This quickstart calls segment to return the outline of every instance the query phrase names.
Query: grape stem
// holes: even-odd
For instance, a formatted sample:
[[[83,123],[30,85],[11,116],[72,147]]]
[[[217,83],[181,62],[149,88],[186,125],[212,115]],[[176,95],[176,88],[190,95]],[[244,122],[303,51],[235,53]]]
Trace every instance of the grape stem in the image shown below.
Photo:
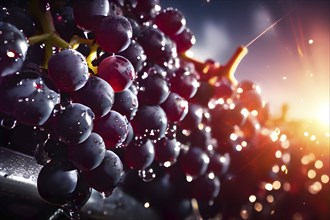
[[[39,22],[42,28],[42,34],[33,36],[28,39],[29,46],[30,45],[32,45],[40,43],[45,43],[45,53],[43,67],[47,69],[49,59],[52,54],[53,50],[53,46],[61,48],[70,48],[70,44],[61,38],[57,33],[55,29],[49,5],[48,4],[44,4],[42,1],[38,0],[31,0],[30,10],[32,14],[33,15],[34,15]]]

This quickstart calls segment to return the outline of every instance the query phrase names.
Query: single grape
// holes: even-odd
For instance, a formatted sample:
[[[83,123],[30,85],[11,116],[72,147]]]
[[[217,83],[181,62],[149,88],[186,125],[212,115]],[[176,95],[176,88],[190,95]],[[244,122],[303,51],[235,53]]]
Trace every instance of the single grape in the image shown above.
[[[153,22],[157,25],[159,29],[167,35],[170,36],[178,34],[183,31],[184,28],[186,24],[186,21],[182,13],[176,9],[170,7],[163,10],[158,13]]]
[[[1,112],[8,115],[12,115],[13,113],[13,106],[18,98],[25,96],[28,96],[33,93],[36,92],[41,85],[43,85],[39,83],[42,82],[38,75],[32,74],[34,75],[24,74],[18,74],[20,75],[15,75],[11,76],[7,79],[0,82],[0,112]]]
[[[112,110],[114,110],[118,112],[124,116],[129,120],[132,120],[134,117],[138,109],[139,103],[137,96],[131,91],[132,90],[127,89],[125,91],[119,92],[115,94],[115,102],[114,102]]]
[[[118,147],[123,143],[127,136],[128,132],[128,122],[125,116],[124,116],[117,112],[113,110],[111,110],[108,114],[101,118],[94,120],[94,129],[93,131],[99,134],[103,139],[105,143],[106,148],[108,149],[112,149]]]
[[[105,152],[105,145],[103,140],[101,136],[96,133],[92,132],[88,138],[86,140],[81,143],[77,144],[69,145],[68,152],[68,158],[72,163],[73,165],[79,169],[84,171],[93,169],[100,165],[104,158]]]
[[[99,192],[101,192],[108,196],[111,194],[114,189],[119,183],[121,179],[123,172],[123,165],[119,157],[113,152],[109,150],[106,150],[104,158],[100,165],[98,166],[94,169],[87,171],[83,171],[82,174],[86,179],[86,180],[90,185],[91,187]]]
[[[149,106],[145,105],[140,107],[139,108],[136,115],[131,122],[134,132],[135,135],[139,137],[144,138],[157,139],[165,136],[165,133],[167,125],[167,118],[165,113],[163,109],[159,106],[158,105],[154,106]]]
[[[79,175],[78,171],[72,165],[67,162],[63,161],[52,160],[41,169],[37,181],[37,185],[38,191],[41,197],[48,202],[54,204],[61,205],[66,203],[70,201],[73,197],[75,189],[78,185]]]
[[[140,74],[137,80],[138,90],[139,90],[138,95],[139,103],[146,105],[158,105],[164,102],[168,96],[170,92],[169,84],[165,78],[166,73],[162,68],[157,65],[153,66],[152,65],[148,65],[138,74]]]
[[[161,105],[167,116],[168,121],[173,122],[175,122],[182,121],[187,114],[188,112],[188,104],[187,100],[182,97],[174,92],[171,92],[167,98]]]
[[[171,91],[176,93],[183,97],[183,98],[188,99],[192,98],[196,93],[200,84],[194,74],[187,69],[185,68],[180,68],[174,72],[173,73],[168,75],[169,80],[171,87]]]
[[[85,58],[82,54],[75,50],[71,49],[66,49],[53,55],[52,55],[48,62],[48,71],[49,75],[55,84],[58,89],[62,92],[73,92],[83,87],[86,83],[89,77],[88,67]]]
[[[192,103],[189,103],[188,106],[188,112],[184,118],[183,119],[179,124],[182,129],[184,129],[191,130],[195,128],[202,122],[203,114],[203,109],[200,105]]]
[[[205,125],[206,124],[201,124],[204,126],[198,127],[192,130],[189,136],[189,139],[192,145],[198,147],[202,148],[203,150],[207,150],[211,145],[212,147],[212,140],[211,129],[210,127]]]
[[[142,22],[148,21],[154,18],[161,9],[160,2],[160,0],[137,0],[136,3],[133,8],[133,12],[136,16],[136,20],[137,19]]]
[[[70,96],[74,102],[80,103],[85,105],[89,107],[93,112],[95,114],[95,118],[99,118],[105,116],[111,109],[114,103],[114,91],[110,85],[104,80],[102,78],[91,75],[88,80],[84,87],[70,94]]]
[[[68,144],[73,144],[80,143],[86,140],[91,133],[93,126],[93,122],[94,114],[91,109],[84,105],[77,103],[73,103],[61,108],[57,111],[52,119],[52,126],[53,130],[58,137],[64,142]]]
[[[13,116],[21,123],[26,125],[35,126],[40,126],[44,124],[48,119],[51,115],[53,111],[55,105],[59,103],[60,99],[59,98],[59,94],[47,88],[42,88],[44,89],[39,89],[28,96],[19,97],[16,101],[13,106]]]
[[[108,57],[101,61],[100,65],[98,67],[98,73],[99,77],[100,77],[109,83],[114,90],[114,92],[119,92],[123,91],[129,87],[131,85],[135,78],[135,73],[134,68],[130,62],[130,61],[123,57],[118,55],[114,55]]]
[[[13,74],[21,68],[23,63],[25,59],[28,48],[28,44],[26,38],[22,32],[17,29],[14,25],[4,22],[0,21],[0,40],[1,44],[0,49],[0,77],[2,77]]]
[[[153,143],[148,139],[146,140],[135,140],[130,143],[125,149],[124,157],[125,159],[125,164],[132,169],[142,170],[147,168],[154,161],[155,155],[155,151]]]
[[[167,137],[163,137],[154,144],[155,152],[155,160],[166,167],[171,165],[176,162],[176,160],[180,152],[180,147],[176,144],[179,143],[175,140],[177,139],[168,139]]]
[[[198,147],[191,146],[188,150],[187,152],[183,152],[183,155],[179,157],[179,163],[182,170],[187,176],[196,177],[203,175],[206,171],[210,160],[208,156],[203,150]]]
[[[124,50],[128,47],[131,42],[132,34],[132,28],[128,20],[123,16],[118,16],[111,15],[100,18],[98,23],[94,30],[95,38],[96,42],[100,45],[103,50],[109,53],[116,53],[120,52]]]
[[[89,30],[93,30],[95,27],[95,17],[98,16],[104,16],[108,15],[109,11],[109,1],[107,0],[74,0],[73,3],[73,12],[74,18],[78,26],[79,26],[84,29]]]
[[[189,28],[185,27],[183,31],[180,33],[176,35],[171,36],[171,38],[175,43],[177,47],[177,52],[180,54],[185,52],[189,49],[196,43],[196,39],[195,37]]]

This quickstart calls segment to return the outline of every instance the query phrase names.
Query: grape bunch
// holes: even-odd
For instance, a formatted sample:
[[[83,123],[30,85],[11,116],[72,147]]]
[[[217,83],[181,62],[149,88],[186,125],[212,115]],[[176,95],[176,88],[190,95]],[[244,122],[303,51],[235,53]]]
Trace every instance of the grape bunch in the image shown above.
[[[40,0],[18,1],[1,1],[0,18],[0,94],[1,144],[34,156],[37,162],[43,166],[38,176],[37,185],[40,196],[47,202],[66,209],[79,211],[89,199],[92,188],[107,198],[117,186],[153,208],[165,219],[184,219],[197,210],[202,217],[211,218],[221,215],[225,218],[242,216],[241,209],[249,195],[258,192],[257,182],[269,181],[277,177],[268,173],[275,161],[263,161],[262,167],[250,169],[261,164],[250,162],[256,154],[267,157],[272,154],[279,141],[272,141],[265,132],[268,115],[268,108],[261,95],[260,89],[255,83],[248,80],[237,82],[232,69],[240,54],[247,52],[241,47],[226,66],[211,60],[201,62],[187,56],[186,52],[195,44],[196,40],[181,12],[174,8],[162,8],[159,0],[67,0],[45,1]],[[71,215],[72,220],[78,216]]]

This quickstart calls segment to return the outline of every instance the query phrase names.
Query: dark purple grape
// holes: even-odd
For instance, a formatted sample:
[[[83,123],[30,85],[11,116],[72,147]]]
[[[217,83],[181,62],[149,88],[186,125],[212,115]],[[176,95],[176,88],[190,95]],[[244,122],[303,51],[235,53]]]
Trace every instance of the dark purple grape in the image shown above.
[[[72,163],[73,165],[79,169],[84,171],[93,169],[100,165],[104,158],[105,152],[105,145],[103,140],[101,136],[96,133],[92,132],[88,138],[84,141],[81,143],[77,144],[69,145],[68,152],[68,158]]]
[[[91,133],[93,126],[93,122],[94,114],[91,109],[84,105],[77,103],[73,103],[63,107],[62,107],[57,111],[52,119],[52,124],[53,130],[60,140],[68,144],[73,144],[80,143],[86,140]]]
[[[131,42],[132,34],[132,28],[128,20],[123,16],[118,16],[110,15],[100,19],[99,23],[94,30],[95,38],[96,41],[100,46],[103,50],[109,53],[116,53],[120,52],[124,50],[128,47]]]
[[[132,141],[125,149],[124,158],[125,156],[125,164],[132,169],[142,170],[147,168],[147,167],[151,165],[154,160],[155,156],[155,151],[153,143],[148,139],[144,141],[138,140],[136,140]]]
[[[0,21],[12,24],[13,25],[19,30],[27,37],[30,37],[34,35],[36,31],[35,25],[32,19],[28,14],[27,10],[22,8],[16,7],[7,7],[9,8],[4,8],[0,9],[4,11],[3,16],[0,16]]]
[[[180,152],[180,148],[177,144],[178,142],[174,139],[168,139],[167,137],[163,137],[154,144],[155,152],[155,160],[165,167],[167,167],[171,165],[176,162],[176,160]]]
[[[53,17],[53,21],[56,32],[58,33],[60,37],[69,42],[74,35],[76,35],[80,37],[84,37],[83,32],[83,30],[82,30],[78,27],[74,18],[73,9],[72,7],[65,6],[60,8],[57,11],[52,13]],[[86,5],[82,5],[83,8]]]
[[[228,170],[230,166],[230,157],[229,153],[226,153],[222,155],[215,153],[210,156],[210,162],[207,171],[209,173],[211,172],[218,177],[222,177]]]
[[[94,169],[87,171],[82,172],[82,174],[86,179],[86,180],[90,185],[92,188],[99,192],[101,192],[108,196],[112,193],[113,190],[119,183],[123,173],[123,165],[119,157],[113,152],[109,150],[106,150],[104,158],[100,165]]]
[[[206,108],[207,108],[210,100],[214,97],[215,89],[213,85],[211,85],[207,82],[201,81],[200,83],[199,81],[199,86],[196,93],[189,101],[194,102],[192,103],[197,103],[201,105]]]
[[[119,92],[115,94],[115,101],[113,105],[112,110],[114,110],[118,112],[124,116],[129,120],[132,120],[136,113],[138,109],[139,104],[137,96],[131,91],[132,90],[127,89],[125,91]]]
[[[183,118],[187,115],[188,111],[188,101],[179,95],[173,92],[171,92],[165,101],[161,105],[167,116],[168,121],[171,122],[177,122],[183,120]]]
[[[13,106],[13,116],[21,123],[25,125],[36,126],[40,126],[44,124],[48,119],[51,115],[53,111],[55,105],[59,103],[60,99],[59,98],[59,94],[47,88],[43,88],[36,91],[27,96],[19,97],[16,101]]]
[[[164,102],[168,96],[170,91],[168,83],[165,77],[166,72],[160,67],[156,65],[154,66],[147,66],[138,74],[140,74],[137,80],[138,90],[139,90],[138,95],[139,104],[140,103],[146,105],[158,105]]]
[[[183,97],[183,98],[188,99],[192,98],[195,95],[200,84],[194,74],[192,73],[187,69],[183,68],[180,68],[168,76],[171,88],[171,91],[176,93]]]
[[[110,85],[104,80],[102,78],[91,75],[88,80],[84,87],[70,94],[73,101],[79,103],[83,104],[89,107],[93,112],[95,114],[95,118],[100,118],[107,114],[111,109],[114,103],[114,91]]]
[[[180,127],[183,129],[191,130],[195,128],[202,122],[203,114],[203,109],[200,105],[191,103],[189,103],[188,110],[188,112],[184,118],[180,123]]]
[[[138,19],[142,22],[144,22],[153,19],[156,15],[161,9],[160,2],[160,0],[136,0],[136,4],[134,8],[133,7],[133,11],[137,18]]]
[[[220,180],[212,173],[208,173],[210,174],[206,174],[199,177],[195,180],[191,182],[191,196],[196,199],[200,201],[208,202],[212,200],[216,197],[217,197],[220,191]]]
[[[183,31],[177,35],[175,35],[171,36],[171,38],[175,43],[177,47],[177,52],[180,54],[185,52],[193,46],[196,42],[195,36],[193,34],[189,28],[185,27]]]
[[[95,17],[98,16],[107,16],[109,12],[109,1],[107,0],[74,0],[73,3],[73,10],[74,18],[77,24],[82,28],[88,30],[94,30],[95,28]]]
[[[189,139],[192,145],[198,147],[203,148],[201,149],[205,150],[209,149],[210,146],[212,146],[212,139],[211,132],[211,128],[205,125],[205,124],[201,124],[204,126],[196,128],[192,130],[189,136]]]
[[[172,59],[178,56],[177,55],[175,46],[170,39],[166,38],[165,34],[159,30],[156,26],[147,26],[142,30],[140,35],[137,40],[143,48],[147,56],[147,60],[151,61],[153,63],[166,67],[172,65],[173,62]]]
[[[36,75],[18,74],[20,75],[16,75],[10,76],[7,80],[3,80],[0,84],[0,112],[1,112],[8,115],[12,115],[13,107],[13,106],[17,99],[24,96],[28,96],[34,92],[36,92],[38,88],[39,88],[43,85],[41,83],[40,85],[41,79]]]
[[[183,152],[183,155],[178,158],[180,158],[179,163],[182,170],[187,176],[196,177],[203,175],[206,171],[210,160],[208,156],[203,150],[198,147],[190,147],[187,152]]]
[[[71,49],[66,49],[53,55],[52,55],[48,62],[48,71],[49,75],[55,84],[58,89],[62,92],[73,92],[83,87],[86,83],[89,77],[88,67],[85,58],[82,54],[75,50]]]
[[[100,77],[106,81],[111,85],[115,92],[119,92],[123,91],[129,87],[132,83],[135,78],[135,72],[134,68],[130,62],[130,61],[123,57],[118,55],[114,55],[108,57],[101,61],[100,65],[98,67],[98,71],[99,77]]]
[[[132,32],[133,34],[132,39],[135,39],[133,40],[137,39],[137,38],[140,34],[141,30],[141,26],[140,25],[135,19],[128,17],[126,17],[130,23],[132,28]]]
[[[123,143],[127,136],[128,132],[128,122],[125,116],[124,116],[117,112],[113,110],[111,110],[108,114],[101,118],[94,120],[94,129],[93,131],[99,134],[103,139],[105,143],[106,149],[111,149],[115,148],[119,146]]]
[[[159,12],[155,18],[154,21],[158,28],[167,35],[170,36],[178,34],[183,31],[184,28],[186,24],[186,21],[182,13],[176,9],[169,7]]]
[[[165,136],[165,133],[167,125],[167,119],[166,115],[164,111],[161,107],[156,105],[157,106],[143,106],[139,107],[139,108],[136,115],[131,122],[134,132],[136,136],[144,138],[157,139]]]
[[[20,31],[14,26],[8,23],[0,21],[0,40],[1,44],[0,49],[0,77],[2,77],[13,74],[20,69],[25,59],[28,48],[28,44],[24,34]]]
[[[38,176],[37,183],[38,191],[41,197],[48,202],[53,204],[62,205],[68,202],[73,198],[75,190],[78,185],[79,175],[78,171],[70,164],[66,162],[53,160],[45,165],[41,170]]]
[[[141,45],[134,40],[133,39],[131,43],[128,47],[128,48],[117,54],[124,57],[130,61],[134,68],[135,72],[137,72],[141,70],[146,60],[146,56],[143,49]]]
[[[51,137],[47,141],[44,145],[44,150],[47,154],[50,159],[62,160],[67,158],[68,145],[63,142],[56,140]]]

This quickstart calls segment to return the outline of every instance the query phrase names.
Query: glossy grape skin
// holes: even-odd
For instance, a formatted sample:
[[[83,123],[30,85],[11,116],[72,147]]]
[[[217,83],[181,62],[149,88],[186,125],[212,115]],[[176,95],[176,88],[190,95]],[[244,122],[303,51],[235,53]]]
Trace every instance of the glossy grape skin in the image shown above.
[[[100,165],[98,166],[94,169],[87,171],[82,172],[82,174],[93,189],[97,190],[98,192],[102,192],[106,194],[107,195],[111,194],[113,190],[119,183],[123,173],[123,165],[119,157],[113,152],[109,150],[106,150],[104,158]]]
[[[115,148],[119,146],[123,143],[127,136],[128,132],[128,122],[125,116],[124,116],[117,112],[113,110],[111,110],[108,114],[101,118],[94,120],[94,127],[93,131],[99,134],[103,139],[106,146],[106,149],[111,149]]]
[[[203,109],[200,105],[191,103],[189,103],[188,106],[188,112],[184,118],[179,124],[182,129],[192,130],[193,129],[197,127],[202,121],[203,113]]]
[[[124,90],[115,94],[115,101],[113,105],[112,110],[114,110],[118,112],[124,116],[129,120],[132,120],[134,117],[138,109],[139,103],[137,96],[129,89]]]
[[[188,112],[188,101],[179,95],[173,92],[171,92],[167,98],[161,105],[167,116],[168,121],[171,122],[177,122],[182,121],[187,114]]]
[[[73,144],[80,143],[86,140],[91,133],[93,126],[93,122],[94,114],[91,109],[86,106],[79,103],[73,103],[64,107],[64,109],[61,109],[57,112],[55,112],[55,116],[52,119],[52,126],[53,130],[60,140],[68,144]]]
[[[0,42],[2,42],[0,48],[0,77],[2,77],[13,74],[21,68],[23,63],[25,59],[28,48],[28,44],[26,38],[23,33],[14,26],[8,23],[0,21]]]
[[[128,20],[123,16],[116,16],[110,15],[100,19],[99,23],[94,31],[96,41],[100,46],[103,50],[109,53],[117,53],[122,51],[126,49],[129,45],[131,41],[132,35],[132,28]]]
[[[188,99],[192,98],[196,93],[199,86],[199,83],[196,77],[187,69],[183,68],[180,68],[170,75],[169,73],[169,80],[171,87],[171,91],[176,93],[183,97],[183,98]]]
[[[175,35],[180,33],[184,29],[186,22],[186,21],[182,13],[176,9],[169,7],[159,12],[156,16],[154,20],[154,22],[162,32],[169,36]]]
[[[59,161],[53,160],[45,165],[41,170],[38,176],[37,183],[38,191],[40,196],[45,200],[50,203],[60,205],[64,204],[70,201],[74,194],[74,192],[78,184],[79,175],[78,170],[74,169],[72,165],[64,161]]]
[[[137,80],[138,87],[139,91],[138,94],[138,98],[140,103],[146,105],[158,105],[164,102],[168,96],[170,92],[169,84],[168,83],[164,75],[166,74],[162,68],[156,65],[154,66],[147,66],[138,74],[140,74]]]
[[[124,148],[130,144],[133,139],[134,135],[133,127],[132,129],[131,123],[128,123],[128,131],[127,135],[125,139],[121,144],[119,147],[120,148]]]
[[[62,92],[73,92],[83,87],[86,83],[89,77],[88,67],[85,58],[82,54],[75,50],[71,49],[66,49],[53,55],[52,55],[48,62],[48,72],[50,77],[53,81],[58,89]]]
[[[34,75],[32,76],[24,74],[17,75],[11,76],[5,80],[3,80],[0,84],[0,112],[1,112],[8,115],[12,115],[13,107],[13,106],[17,99],[21,97],[30,95],[31,94],[37,90],[38,84],[41,80],[38,76],[39,75]]]
[[[155,154],[155,160],[161,164],[167,166],[176,162],[176,160],[179,155],[180,151],[180,147],[176,145],[177,143],[178,142],[174,139],[170,139],[166,137],[163,137],[154,144]],[[170,164],[165,164],[168,163]]]
[[[114,55],[108,57],[101,61],[100,65],[98,67],[98,73],[99,77],[100,77],[109,83],[114,90],[114,92],[119,92],[123,91],[129,87],[132,83],[135,78],[135,72],[134,68],[130,62],[130,61],[123,57],[118,55]]]
[[[111,109],[114,103],[114,96],[115,96],[113,88],[106,81],[99,77],[91,75],[88,80],[84,87],[70,94],[70,96],[74,102],[80,103],[85,105],[89,107],[93,112],[95,114],[95,118],[99,118],[105,116]]]
[[[139,43],[134,40],[132,40],[130,44],[126,49],[119,53],[117,54],[124,57],[130,61],[134,68],[135,72],[139,72],[142,68],[146,60],[146,56],[142,47]]]
[[[199,81],[199,86],[198,86],[196,94],[189,100],[190,102],[197,103],[201,105],[206,108],[208,107],[209,102],[214,96],[215,90],[214,86],[211,85],[207,82],[201,81],[200,83]]]
[[[221,154],[214,152],[210,157],[210,162],[207,171],[207,173],[213,172],[217,177],[222,177],[228,170],[230,167],[230,157],[229,153],[224,153],[226,154],[220,155]]]
[[[93,19],[94,21],[96,16],[104,16],[108,15],[109,11],[109,1],[107,0],[74,0],[73,3],[73,10],[74,18],[78,26],[82,28],[87,30],[91,30],[95,29],[95,23],[93,23]]]
[[[179,162],[181,169],[185,174],[193,177],[197,177],[203,175],[206,171],[210,160],[207,154],[201,149],[200,148],[191,146],[188,150],[188,151],[183,153],[183,154],[180,158]]]
[[[155,151],[153,143],[148,139],[145,141],[135,140],[130,143],[125,149],[124,156],[125,160],[125,164],[132,169],[142,170],[148,168],[146,167],[150,166],[153,161],[155,157]]]
[[[146,26],[141,32],[137,40],[143,48],[147,56],[147,60],[153,63],[157,64],[161,66],[168,66],[172,63],[171,59],[177,57],[175,46],[170,39],[167,38],[164,33],[159,30],[156,26]]]
[[[135,135],[139,137],[144,138],[157,139],[165,136],[165,133],[167,125],[167,119],[166,114],[163,109],[159,106],[158,105],[154,106],[150,106],[147,105],[139,107],[139,108],[136,115],[132,121],[131,122],[134,132]]]
[[[40,89],[30,94],[29,96],[25,96],[18,98],[13,106],[13,116],[21,123],[26,125],[35,126],[40,126],[44,124],[48,119],[51,115],[53,111],[55,105],[59,103],[59,95],[53,91],[47,88],[43,88],[45,89]]]
[[[196,199],[200,201],[208,202],[215,198],[219,194],[220,190],[220,181],[217,176],[209,175],[205,174],[205,175],[199,177],[191,183],[191,196]]]
[[[106,148],[103,140],[101,136],[96,133],[92,132],[88,138],[84,141],[82,143],[69,145],[68,152],[68,158],[72,163],[74,166],[83,171],[90,170],[96,168],[101,163],[104,158]]]
[[[185,27],[183,31],[180,33],[176,35],[171,36],[171,38],[176,44],[177,48],[177,52],[180,54],[185,52],[189,49],[196,43],[196,39],[195,37],[189,28]]]
[[[150,20],[154,18],[160,9],[160,0],[137,0],[136,3],[135,7],[133,8],[133,12],[137,17],[135,18],[141,22],[144,22]]]

